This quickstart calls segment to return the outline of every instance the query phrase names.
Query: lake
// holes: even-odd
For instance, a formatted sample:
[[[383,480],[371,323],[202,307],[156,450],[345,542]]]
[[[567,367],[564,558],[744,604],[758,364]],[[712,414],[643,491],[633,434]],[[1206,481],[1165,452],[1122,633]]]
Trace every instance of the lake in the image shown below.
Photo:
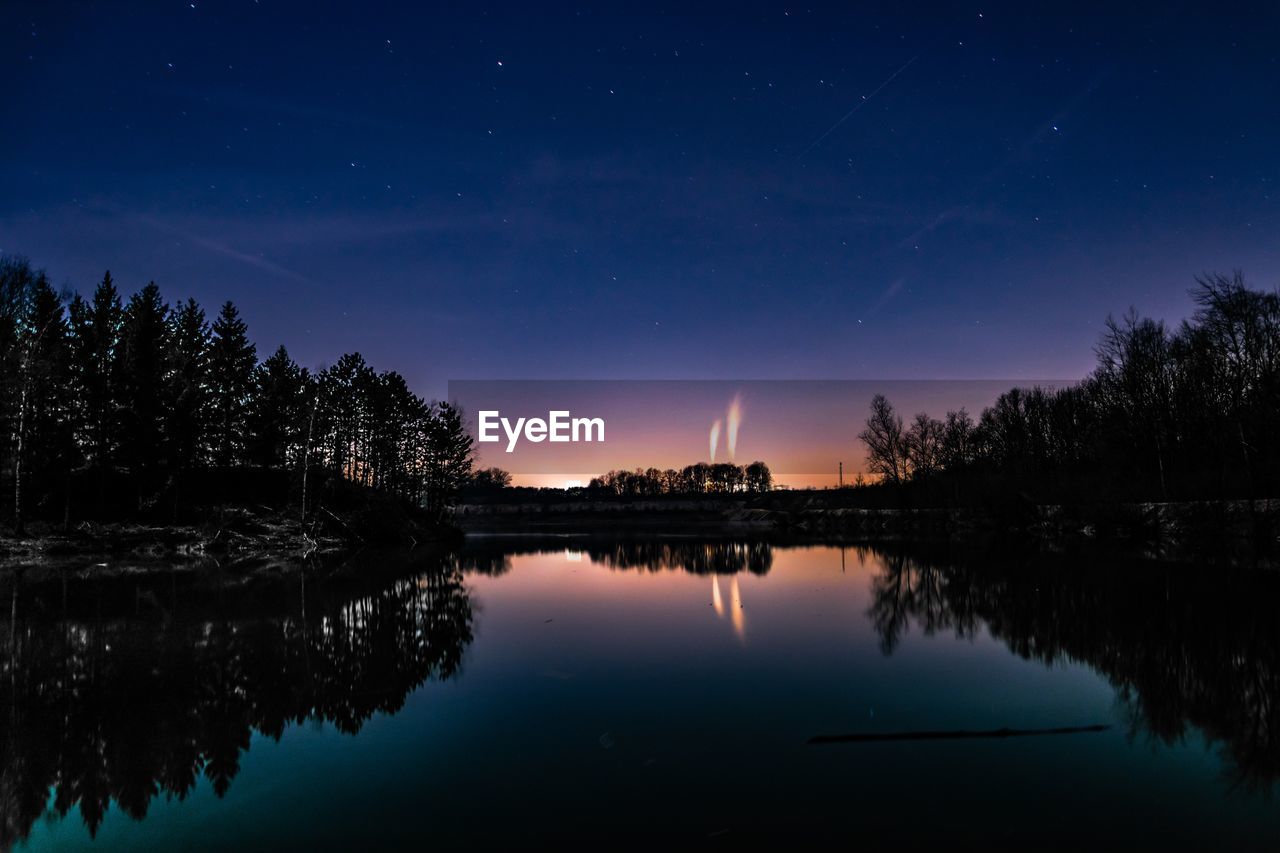
[[[159,572],[135,578],[69,581],[47,571],[4,580],[0,719],[4,719],[0,846],[29,850],[267,847],[486,846],[537,839],[608,844],[667,840],[711,846],[810,838],[867,846],[1153,846],[1274,849],[1280,844],[1280,635],[1277,578],[1204,564],[1171,565],[1105,555],[1023,555],[905,544],[849,546],[561,537],[473,539],[456,552],[357,556],[281,572]]]

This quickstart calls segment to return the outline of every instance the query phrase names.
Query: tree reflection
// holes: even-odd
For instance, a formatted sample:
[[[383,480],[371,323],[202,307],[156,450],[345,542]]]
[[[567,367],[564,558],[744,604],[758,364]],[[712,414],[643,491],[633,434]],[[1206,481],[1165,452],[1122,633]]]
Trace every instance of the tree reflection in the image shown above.
[[[590,562],[619,570],[642,570],[652,572],[680,570],[699,575],[732,574],[745,571],[760,575],[766,575],[772,568],[774,545],[765,540],[726,540],[700,541],[685,539],[555,539],[510,540],[470,543],[459,557],[468,570],[497,575],[510,571],[512,554],[554,553],[564,551],[569,540],[572,549],[586,554]]]
[[[217,586],[169,579],[70,585],[10,582],[3,592],[9,622],[0,639],[0,716],[5,726],[0,741],[0,847],[7,849],[25,837],[48,806],[60,817],[77,808],[92,836],[113,800],[123,812],[140,820],[158,794],[184,799],[204,776],[219,796],[229,789],[254,731],[278,740],[289,725],[318,719],[355,734],[373,714],[398,712],[409,693],[427,680],[455,676],[472,635],[472,608],[457,562],[441,557],[414,566],[411,573],[382,578],[338,573],[320,582],[303,570],[267,581],[224,578]]]
[[[1070,560],[1064,557],[1023,559],[907,551],[903,548],[875,548],[884,568],[873,580],[873,603],[867,613],[879,633],[883,651],[890,655],[913,621],[925,634],[946,630],[968,638],[982,625],[1019,656],[1049,665],[1064,659],[1085,663],[1109,680],[1124,704],[1133,735],[1171,744],[1182,741],[1195,728],[1220,749],[1230,783],[1241,788],[1268,789],[1280,778],[1280,625],[1274,617],[1280,579],[1268,573],[1231,571],[1221,567],[1196,568],[1109,560]]]

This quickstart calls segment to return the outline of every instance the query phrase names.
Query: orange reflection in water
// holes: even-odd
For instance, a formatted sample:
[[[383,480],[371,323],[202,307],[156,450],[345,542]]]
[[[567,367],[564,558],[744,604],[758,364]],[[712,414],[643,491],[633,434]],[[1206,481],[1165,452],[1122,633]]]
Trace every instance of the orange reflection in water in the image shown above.
[[[741,641],[745,642],[745,617],[737,575],[735,574],[731,584],[730,617],[735,633]]]
[[[684,651],[720,637],[738,648],[769,648],[782,632],[826,630],[865,637],[867,654],[880,657],[872,624],[861,617],[868,609],[871,577],[884,569],[882,558],[850,548],[845,555],[847,573],[843,574],[841,549],[828,547],[772,548],[772,566],[761,573],[717,571],[696,574],[690,567],[715,562],[712,558],[682,561],[677,547],[660,561],[622,565],[612,548],[550,542],[546,552],[515,553],[500,575],[468,571],[467,582],[484,613],[487,637],[508,629],[524,643],[531,642],[522,632],[530,625],[545,626],[547,640],[570,637],[603,655],[610,648],[621,653],[639,642],[651,650],[669,641]],[[745,598],[752,597],[751,643],[746,642]],[[743,543],[707,545],[736,553]],[[650,634],[654,624],[663,625],[661,641]],[[565,666],[553,661],[546,667],[564,670]]]

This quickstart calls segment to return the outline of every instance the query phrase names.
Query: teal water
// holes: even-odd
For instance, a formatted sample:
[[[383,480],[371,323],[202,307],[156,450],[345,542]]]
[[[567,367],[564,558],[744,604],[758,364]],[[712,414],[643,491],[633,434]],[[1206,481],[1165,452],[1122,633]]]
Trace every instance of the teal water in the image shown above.
[[[1280,841],[1280,806],[1271,793],[1280,765],[1276,627],[1270,578],[1120,562],[962,557],[891,550],[725,543],[481,540],[459,553],[411,557],[405,565],[302,570],[266,580],[162,578],[65,587],[47,580],[13,585],[4,641],[4,843],[25,850],[248,849],[493,845],[530,839],[607,843],[666,839],[717,846],[761,840],[819,838],[869,846],[1151,846],[1274,849]],[[1100,726],[1106,729],[1071,734],[810,744],[811,737]]]

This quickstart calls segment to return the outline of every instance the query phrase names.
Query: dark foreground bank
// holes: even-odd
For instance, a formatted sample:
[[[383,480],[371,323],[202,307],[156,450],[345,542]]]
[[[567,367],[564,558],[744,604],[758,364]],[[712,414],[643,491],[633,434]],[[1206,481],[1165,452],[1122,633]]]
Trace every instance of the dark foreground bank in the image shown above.
[[[364,549],[391,549],[452,544],[462,535],[454,525],[402,498],[333,477],[318,476],[312,483],[304,514],[299,491],[286,476],[268,471],[257,479],[276,487],[250,492],[238,471],[235,489],[228,492],[204,491],[204,503],[189,503],[178,513],[163,505],[146,512],[132,512],[125,518],[68,523],[41,520],[28,523],[22,536],[0,536],[0,569],[53,567],[100,575],[232,565],[289,565],[319,554],[338,554]]]

